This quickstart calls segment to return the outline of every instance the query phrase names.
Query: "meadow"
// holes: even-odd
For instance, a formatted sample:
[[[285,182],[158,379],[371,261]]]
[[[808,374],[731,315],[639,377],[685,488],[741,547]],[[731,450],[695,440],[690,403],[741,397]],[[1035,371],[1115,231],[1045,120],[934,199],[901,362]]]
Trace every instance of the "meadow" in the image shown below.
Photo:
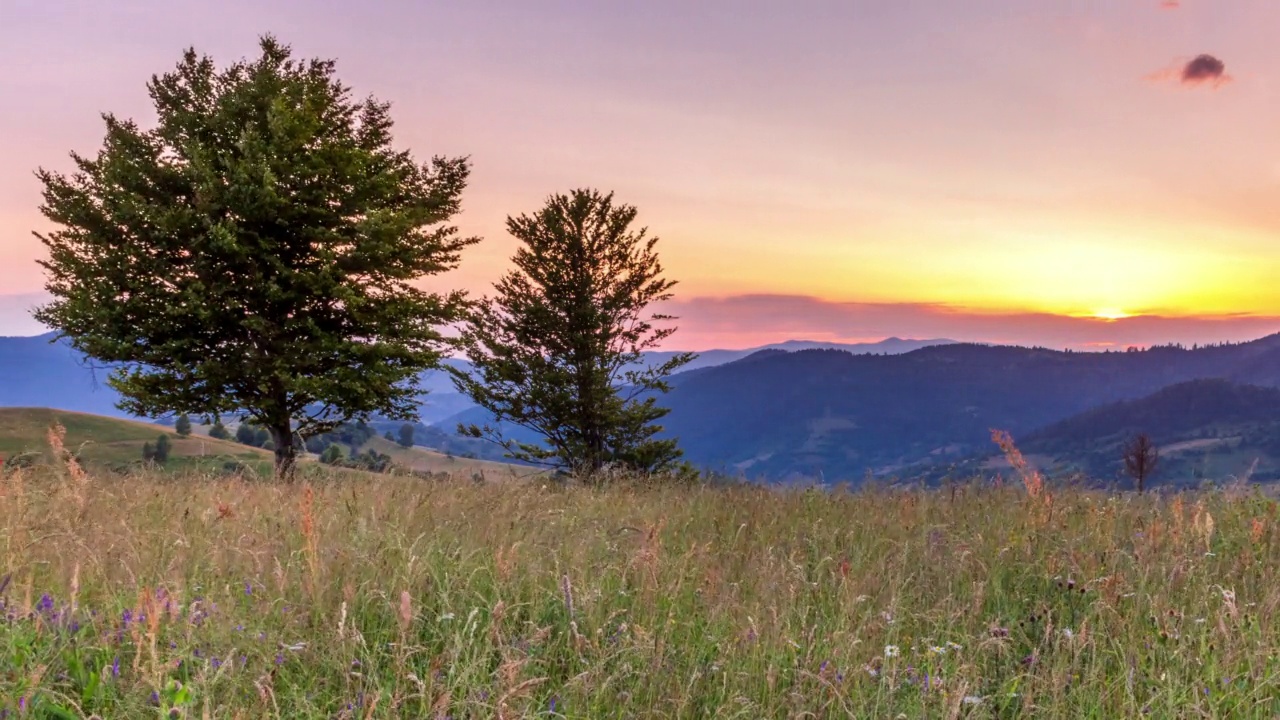
[[[1276,502],[1249,487],[1178,494],[1123,494],[986,478],[930,490],[870,486],[854,490],[658,484],[624,478],[603,489],[532,480],[488,482],[308,473],[294,485],[189,472],[119,475],[86,471],[65,451],[57,431],[49,436],[57,462],[5,473],[0,488],[0,618],[0,718],[752,718],[1273,717],[1280,712],[1280,588]]]

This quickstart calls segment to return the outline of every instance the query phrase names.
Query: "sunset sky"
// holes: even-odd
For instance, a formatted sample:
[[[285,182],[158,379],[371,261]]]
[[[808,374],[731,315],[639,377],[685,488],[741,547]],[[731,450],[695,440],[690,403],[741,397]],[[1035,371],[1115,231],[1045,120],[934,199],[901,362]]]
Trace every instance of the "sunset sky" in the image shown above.
[[[470,154],[475,168],[458,225],[484,239],[441,284],[484,293],[515,247],[502,228],[505,215],[533,211],[551,193],[586,185],[614,191],[658,237],[668,275],[679,280],[674,311],[683,318],[671,347],[744,347],[792,338],[839,341],[934,337],[1079,348],[1248,339],[1280,331],[1280,6],[1275,0],[932,0],[646,0],[642,2],[510,0],[232,1],[150,0],[3,0],[0,12],[0,335],[39,332],[24,310],[41,299],[39,188],[35,168],[69,169],[68,151],[95,152],[102,140],[101,111],[151,123],[145,80],[172,67],[188,45],[224,64],[254,53],[258,35],[271,31],[304,56],[336,57],[339,77],[357,92],[393,102],[398,143],[421,157]]]

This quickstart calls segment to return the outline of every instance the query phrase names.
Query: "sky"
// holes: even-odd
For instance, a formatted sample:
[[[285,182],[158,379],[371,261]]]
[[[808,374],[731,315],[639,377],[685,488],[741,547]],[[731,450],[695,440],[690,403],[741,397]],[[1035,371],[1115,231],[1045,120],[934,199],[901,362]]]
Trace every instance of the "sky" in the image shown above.
[[[441,0],[301,1],[0,0],[0,210],[0,335],[39,332],[27,311],[42,300],[40,195],[34,169],[69,170],[69,151],[92,153],[102,145],[101,112],[152,122],[145,81],[171,68],[189,46],[224,65],[255,53],[258,36],[271,32],[304,57],[336,58],[338,76],[356,92],[392,102],[398,144],[425,160],[434,155],[469,155],[474,169],[457,225],[484,241],[467,252],[460,269],[431,283],[484,294],[507,267],[516,242],[504,233],[505,216],[535,211],[549,194],[586,186],[615,191],[655,236],[668,276],[679,281],[670,310],[681,317],[669,348],[747,347],[789,339],[867,341],[892,336],[1088,348],[1245,340],[1280,331],[1280,49],[1280,4],[1272,0],[767,0]]]

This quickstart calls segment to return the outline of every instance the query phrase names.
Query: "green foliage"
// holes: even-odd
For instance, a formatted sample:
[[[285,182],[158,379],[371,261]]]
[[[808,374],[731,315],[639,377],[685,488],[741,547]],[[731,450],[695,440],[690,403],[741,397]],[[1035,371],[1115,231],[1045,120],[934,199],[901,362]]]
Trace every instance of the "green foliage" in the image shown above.
[[[239,443],[256,447],[261,447],[261,442],[258,438],[258,431],[249,422],[242,422],[237,428],[234,438]]]
[[[186,413],[182,413],[178,417],[175,423],[175,431],[179,436],[186,437],[191,435],[192,431],[192,427],[190,419]]]
[[[148,85],[158,122],[152,130],[106,114],[106,142],[95,157],[73,154],[77,172],[66,175],[42,169],[43,212],[56,228],[40,237],[48,251],[46,288],[53,297],[35,316],[70,339],[72,347],[114,368],[108,382],[122,394],[120,408],[144,417],[172,412],[239,415],[258,421],[275,438],[277,476],[289,476],[294,462],[293,434],[324,431],[354,416],[413,417],[419,373],[437,364],[444,342],[437,328],[456,319],[465,301],[459,293],[442,295],[419,289],[417,280],[455,267],[461,250],[472,242],[446,223],[457,212],[469,170],[465,158],[438,158],[419,166],[408,152],[393,149],[388,105],[371,99],[359,101],[335,78],[332,60],[294,60],[289,48],[265,36],[259,57],[218,70],[211,59],[189,50],[173,72],[154,77]]]
[[[226,428],[219,417],[215,419],[209,430],[209,436],[214,439],[227,440],[231,438],[231,434]]]
[[[665,378],[694,357],[682,353],[659,365],[640,367],[641,353],[658,345],[675,331],[674,327],[656,328],[653,323],[675,319],[661,314],[645,315],[648,305],[669,299],[675,282],[665,279],[655,248],[658,239],[631,227],[638,211],[594,190],[576,190],[568,195],[555,195],[533,216],[508,217],[507,230],[522,243],[513,259],[516,268],[495,284],[496,295],[480,304],[468,318],[462,341],[474,370],[467,372],[451,368],[458,389],[498,419],[539,434],[543,446],[504,437],[499,427],[459,426],[460,433],[487,438],[503,446],[511,458],[568,469],[591,479],[607,466],[644,471],[662,471],[672,468],[681,454],[674,439],[655,439],[662,428],[654,423],[668,413],[656,404],[656,394],[669,390]]]
[[[172,447],[171,443],[167,435],[161,434],[157,439],[154,445],[150,442],[143,443],[142,452],[143,460],[149,463],[153,462],[160,465],[166,464],[169,459]]]
[[[393,440],[399,445],[404,448],[411,448],[414,444],[415,426],[410,423],[405,423],[399,428],[398,437]]]
[[[159,464],[164,464],[168,462],[171,450],[171,443],[167,435],[162,434],[157,438],[154,450],[153,460]]]
[[[334,444],[330,444],[324,449],[320,455],[320,462],[331,465],[339,463],[343,459],[343,454],[341,446]]]

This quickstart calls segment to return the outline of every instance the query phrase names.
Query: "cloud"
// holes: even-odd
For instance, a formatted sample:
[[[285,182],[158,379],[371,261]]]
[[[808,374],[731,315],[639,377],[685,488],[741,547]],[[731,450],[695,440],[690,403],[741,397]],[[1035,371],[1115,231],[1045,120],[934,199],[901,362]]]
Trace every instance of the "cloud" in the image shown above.
[[[834,302],[807,296],[758,294],[720,298],[700,297],[670,302],[662,309],[678,316],[678,330],[667,343],[671,349],[745,348],[793,339],[833,342],[867,342],[893,336],[918,339],[947,338],[952,340],[1096,350],[1179,342],[1183,344],[1244,341],[1280,332],[1280,318],[1243,315],[1189,318],[1148,315],[1109,321],[1044,313],[982,312],[938,304]]]
[[[1160,8],[1167,10],[1175,10],[1181,8],[1181,4],[1180,0],[1163,0],[1160,4]]]
[[[1189,87],[1209,86],[1215,89],[1229,82],[1234,78],[1225,72],[1225,63],[1213,55],[1201,54],[1189,60],[1180,59],[1163,68],[1145,76],[1146,81],[1158,83],[1171,83]]]
[[[1181,83],[1186,84],[1195,84],[1210,83],[1216,85],[1229,81],[1230,77],[1225,74],[1225,64],[1216,57],[1206,54],[1201,54],[1186,63],[1181,72]]]

